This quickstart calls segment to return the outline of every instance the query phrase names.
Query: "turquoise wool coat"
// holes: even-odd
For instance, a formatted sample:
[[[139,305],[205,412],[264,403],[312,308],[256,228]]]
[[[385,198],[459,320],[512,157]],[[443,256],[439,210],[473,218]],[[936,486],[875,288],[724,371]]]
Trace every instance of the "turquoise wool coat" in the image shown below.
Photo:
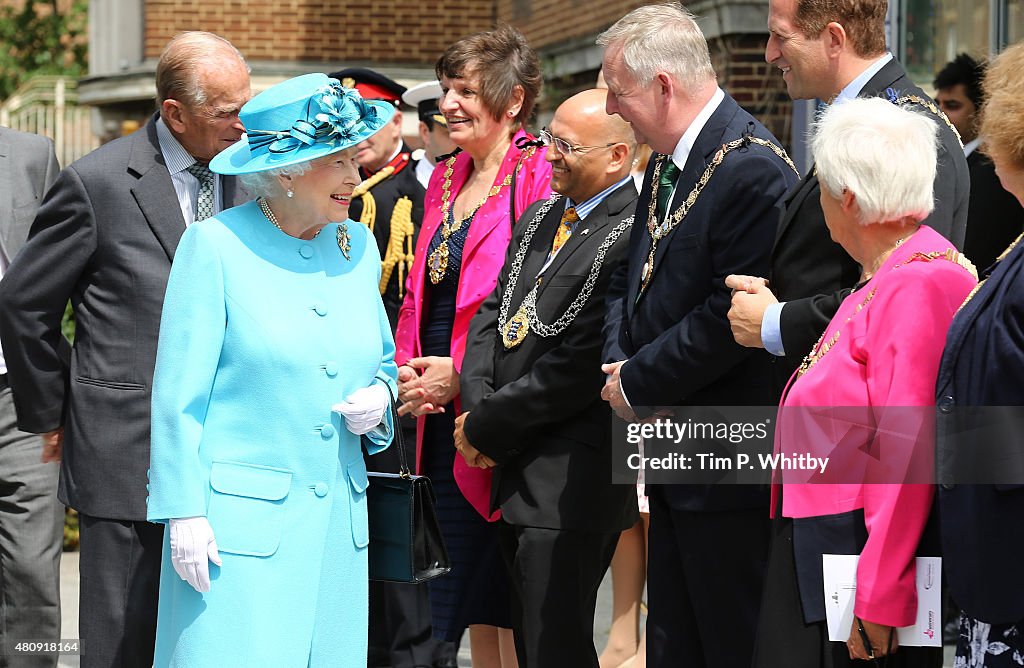
[[[160,589],[155,666],[300,668],[321,666],[365,668],[367,641],[367,478],[359,439],[330,408],[355,390],[376,383],[395,385],[394,343],[378,290],[380,259],[373,237],[365,227],[350,222],[351,248],[349,261],[339,249],[336,225],[327,225],[316,238],[306,241],[287,236],[267,220],[252,201],[189,227],[181,239],[172,267],[163,311],[154,384],[148,517],[150,521],[206,515],[212,525],[223,566],[211,565],[211,592],[202,595],[178,577],[169,559],[169,539],[165,537]],[[390,415],[372,436],[372,454],[387,447],[392,433]]]

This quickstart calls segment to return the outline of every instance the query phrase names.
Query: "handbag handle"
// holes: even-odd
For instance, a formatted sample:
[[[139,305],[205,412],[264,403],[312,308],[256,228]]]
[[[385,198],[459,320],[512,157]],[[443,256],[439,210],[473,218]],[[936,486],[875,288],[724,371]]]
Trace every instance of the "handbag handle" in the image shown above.
[[[403,478],[410,478],[412,475],[407,463],[403,430],[400,425],[396,398],[389,384],[385,383],[385,386],[388,391],[390,399],[390,409],[392,420],[392,426],[393,434],[392,445],[397,445],[399,456],[399,475]]]

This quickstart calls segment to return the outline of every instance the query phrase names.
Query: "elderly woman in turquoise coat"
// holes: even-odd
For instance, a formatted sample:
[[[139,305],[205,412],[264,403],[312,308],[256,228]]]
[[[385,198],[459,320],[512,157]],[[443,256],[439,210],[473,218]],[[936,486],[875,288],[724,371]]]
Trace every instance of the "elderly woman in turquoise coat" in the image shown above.
[[[350,195],[359,181],[353,146],[378,131],[394,113],[393,106],[366,100],[323,75],[312,74],[285,81],[250,100],[239,114],[248,134],[209,164],[211,172],[239,175],[258,199],[192,225],[183,235],[175,255],[163,309],[153,393],[152,445],[148,511],[150,521],[167,523],[161,578],[155,666],[365,667],[367,641],[367,479],[361,447],[373,454],[387,447],[392,435],[390,408],[395,381],[394,343],[379,293],[380,257],[368,229],[347,220]]]

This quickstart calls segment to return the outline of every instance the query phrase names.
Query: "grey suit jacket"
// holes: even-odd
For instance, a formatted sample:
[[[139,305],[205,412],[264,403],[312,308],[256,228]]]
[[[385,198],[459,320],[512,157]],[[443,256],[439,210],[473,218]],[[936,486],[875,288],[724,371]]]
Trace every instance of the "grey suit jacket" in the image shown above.
[[[38,434],[64,426],[64,450],[58,494],[63,502],[90,516],[124,520],[144,520],[150,432],[150,399],[162,303],[172,258],[185,226],[173,185],[160,150],[154,118],[142,129],[99,148],[65,169],[43,202],[23,251],[14,261],[0,286],[0,338],[7,356],[10,380],[21,429]],[[69,299],[76,315],[76,336],[69,369],[59,358],[60,320]],[[241,196],[232,179],[224,179],[224,206],[240,203]]]
[[[24,244],[43,197],[57,178],[59,168],[52,141],[45,137],[0,127],[0,253],[8,265]]]

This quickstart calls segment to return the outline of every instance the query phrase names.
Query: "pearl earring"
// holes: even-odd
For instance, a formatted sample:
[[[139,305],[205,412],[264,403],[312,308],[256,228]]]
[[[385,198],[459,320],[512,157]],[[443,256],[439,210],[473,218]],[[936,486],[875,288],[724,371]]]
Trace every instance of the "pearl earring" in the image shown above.
[[[507,113],[508,117],[512,118],[513,117],[515,116],[515,112],[511,110],[510,109]]]
[[[287,197],[292,198],[294,197],[294,192],[293,190],[289,188],[286,192]]]

